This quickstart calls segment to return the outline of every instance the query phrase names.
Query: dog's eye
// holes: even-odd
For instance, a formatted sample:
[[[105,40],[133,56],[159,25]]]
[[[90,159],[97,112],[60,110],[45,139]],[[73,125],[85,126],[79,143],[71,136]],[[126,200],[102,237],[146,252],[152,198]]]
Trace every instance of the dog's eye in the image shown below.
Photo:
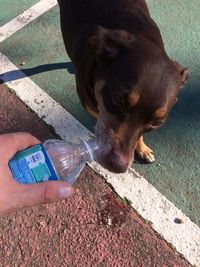
[[[155,128],[162,126],[164,124],[164,120],[159,120],[161,121],[155,121],[150,124],[150,126],[154,127]]]
[[[121,106],[124,104],[124,99],[122,95],[118,94],[117,94],[113,96],[113,99],[115,103]]]
[[[162,121],[155,121],[151,122],[148,126],[147,124],[145,131],[151,131],[162,126],[164,123],[163,119]]]

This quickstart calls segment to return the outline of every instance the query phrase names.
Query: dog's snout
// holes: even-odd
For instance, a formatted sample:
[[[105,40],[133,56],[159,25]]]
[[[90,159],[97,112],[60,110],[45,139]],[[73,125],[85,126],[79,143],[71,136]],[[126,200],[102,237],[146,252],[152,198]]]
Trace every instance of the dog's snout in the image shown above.
[[[113,151],[112,151],[107,155],[106,160],[106,164],[108,165],[108,169],[112,171],[113,172],[118,173],[122,173],[126,172],[127,168],[129,167],[130,161],[128,158],[128,157],[123,156]]]

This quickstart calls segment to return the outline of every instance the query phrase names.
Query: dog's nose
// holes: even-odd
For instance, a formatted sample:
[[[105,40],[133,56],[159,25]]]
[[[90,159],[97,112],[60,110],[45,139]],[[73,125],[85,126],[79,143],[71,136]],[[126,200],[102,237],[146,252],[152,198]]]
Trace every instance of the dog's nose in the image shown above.
[[[126,171],[129,166],[130,160],[125,156],[121,156],[117,153],[113,151],[112,151],[107,155],[106,159],[106,163],[107,165],[109,170],[116,173],[122,173],[126,172]]]

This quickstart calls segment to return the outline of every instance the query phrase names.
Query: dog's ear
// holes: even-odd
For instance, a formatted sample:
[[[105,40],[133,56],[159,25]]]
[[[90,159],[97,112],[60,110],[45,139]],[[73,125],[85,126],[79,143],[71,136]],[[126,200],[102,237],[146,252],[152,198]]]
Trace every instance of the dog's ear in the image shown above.
[[[186,68],[180,65],[178,62],[174,61],[174,63],[181,77],[181,82],[183,87],[189,78],[189,68]]]
[[[134,36],[129,33],[125,31],[121,30],[110,30],[97,25],[93,27],[89,35],[88,42],[89,45],[94,53],[97,60],[101,62],[115,59],[119,53],[121,48],[124,47],[131,47],[134,41]]]

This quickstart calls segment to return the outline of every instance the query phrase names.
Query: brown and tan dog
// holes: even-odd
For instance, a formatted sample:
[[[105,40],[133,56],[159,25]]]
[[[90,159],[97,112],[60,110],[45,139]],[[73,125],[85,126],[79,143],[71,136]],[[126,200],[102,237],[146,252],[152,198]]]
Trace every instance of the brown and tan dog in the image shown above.
[[[107,169],[116,172],[125,172],[133,160],[135,149],[139,156],[149,162],[154,162],[153,151],[143,142],[143,133],[158,128],[164,123],[169,112],[177,99],[177,94],[188,78],[188,69],[171,60],[166,54],[160,32],[156,24],[151,18],[145,0],[59,0],[61,20],[61,27],[65,45],[68,54],[72,61],[75,68],[77,91],[81,101],[86,110],[97,119],[97,128],[108,140],[110,149],[101,162]]]

